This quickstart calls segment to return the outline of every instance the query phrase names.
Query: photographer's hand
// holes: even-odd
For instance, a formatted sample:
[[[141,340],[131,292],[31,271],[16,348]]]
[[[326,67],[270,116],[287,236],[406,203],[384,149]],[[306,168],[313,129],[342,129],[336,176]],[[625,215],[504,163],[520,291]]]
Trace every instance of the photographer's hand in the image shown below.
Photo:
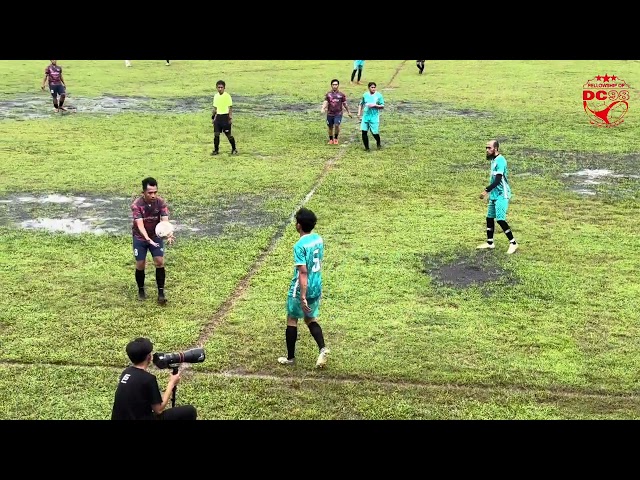
[[[171,387],[175,386],[179,383],[181,376],[180,372],[178,370],[177,373],[174,374],[172,373],[169,380],[169,386],[171,386]]]

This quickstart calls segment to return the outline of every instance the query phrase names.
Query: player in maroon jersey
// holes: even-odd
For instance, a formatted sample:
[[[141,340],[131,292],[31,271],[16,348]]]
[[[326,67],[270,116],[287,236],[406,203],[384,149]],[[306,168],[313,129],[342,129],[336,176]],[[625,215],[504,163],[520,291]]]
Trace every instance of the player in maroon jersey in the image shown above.
[[[50,60],[51,64],[47,66],[44,73],[44,77],[41,88],[43,90],[45,89],[45,85],[48,81],[48,86],[53,99],[54,110],[56,113],[60,111],[66,111],[66,109],[63,105],[66,97],[66,84],[65,84],[62,72],[62,67],[57,65],[57,60]]]
[[[342,119],[342,114],[343,108],[352,119],[352,115],[349,110],[346,96],[343,92],[339,91],[339,82],[336,78],[331,81],[331,90],[325,96],[321,110],[323,113],[327,112],[326,122],[327,122],[329,138],[329,144],[338,144],[338,137],[340,130],[340,126]]]
[[[163,198],[157,195],[158,189],[157,181],[150,176],[142,180],[143,194],[133,202],[131,206],[133,221],[132,229],[133,241],[133,251],[136,262],[135,276],[138,287],[138,299],[143,300],[147,299],[144,287],[147,252],[151,252],[156,269],[156,282],[158,290],[158,303],[163,306],[167,302],[164,290],[165,284],[164,249],[163,239],[155,234],[155,229],[160,221],[168,221],[169,213],[167,204]],[[174,238],[171,234],[167,239],[169,244],[173,244]]]

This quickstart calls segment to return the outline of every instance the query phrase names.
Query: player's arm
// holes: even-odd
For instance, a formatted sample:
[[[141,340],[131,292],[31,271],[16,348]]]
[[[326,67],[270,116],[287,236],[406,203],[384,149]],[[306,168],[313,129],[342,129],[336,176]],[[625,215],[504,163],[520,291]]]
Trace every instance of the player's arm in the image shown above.
[[[135,218],[136,227],[137,225],[138,229],[147,242],[151,243],[149,244],[154,244],[144,226],[144,220],[141,218],[137,218],[136,220]]]
[[[41,89],[43,90],[45,89],[45,85],[48,79],[48,74],[49,73],[45,72],[44,79],[43,78]]]
[[[343,106],[343,110],[346,111],[350,118],[352,115],[349,109],[346,97],[344,99]]]
[[[364,104],[364,96],[363,96],[360,101],[358,105],[358,111],[357,116],[360,117],[362,113],[362,111]]]
[[[297,265],[298,270],[299,274],[298,277],[300,284],[300,299],[302,308],[305,313],[311,312],[308,305],[306,296],[307,292],[308,282],[308,272],[306,264],[301,265]]]
[[[322,104],[321,111],[323,113],[325,113],[327,109],[328,105],[328,101],[325,99]]]
[[[228,119],[229,123],[232,123],[232,111],[233,109],[231,105],[229,106],[228,115]]]
[[[374,108],[383,109],[384,109],[384,100],[382,96],[380,95],[379,95]]]
[[[215,121],[215,119],[217,112],[217,107],[214,105],[212,109],[212,121]]]
[[[66,87],[66,85],[63,77],[62,70],[60,73],[60,79],[62,84]]]
[[[480,198],[484,198],[487,194],[501,183],[503,177],[502,173],[497,173],[495,176],[494,181],[484,189],[485,190],[481,193]]]

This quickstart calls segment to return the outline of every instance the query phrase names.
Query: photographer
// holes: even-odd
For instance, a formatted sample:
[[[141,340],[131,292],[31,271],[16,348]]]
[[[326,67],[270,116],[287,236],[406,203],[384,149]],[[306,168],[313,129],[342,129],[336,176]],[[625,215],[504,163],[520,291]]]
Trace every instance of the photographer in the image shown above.
[[[197,416],[196,408],[190,405],[179,406],[164,410],[171,398],[174,387],[179,383],[180,373],[171,374],[165,393],[161,395],[156,376],[147,371],[152,361],[153,343],[147,338],[139,337],[130,342],[126,347],[126,352],[132,364],[123,371],[119,378],[118,386],[115,395],[111,420],[142,420],[151,419],[174,420],[195,420]]]

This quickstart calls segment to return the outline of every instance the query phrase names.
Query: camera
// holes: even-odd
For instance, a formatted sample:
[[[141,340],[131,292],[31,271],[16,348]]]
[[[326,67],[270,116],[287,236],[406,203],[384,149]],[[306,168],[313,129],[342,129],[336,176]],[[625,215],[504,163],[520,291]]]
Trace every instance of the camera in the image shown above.
[[[153,356],[153,362],[156,367],[160,369],[173,368],[175,369],[181,363],[202,363],[205,359],[205,352],[203,348],[194,348],[183,352],[169,353],[163,353],[155,352]]]

